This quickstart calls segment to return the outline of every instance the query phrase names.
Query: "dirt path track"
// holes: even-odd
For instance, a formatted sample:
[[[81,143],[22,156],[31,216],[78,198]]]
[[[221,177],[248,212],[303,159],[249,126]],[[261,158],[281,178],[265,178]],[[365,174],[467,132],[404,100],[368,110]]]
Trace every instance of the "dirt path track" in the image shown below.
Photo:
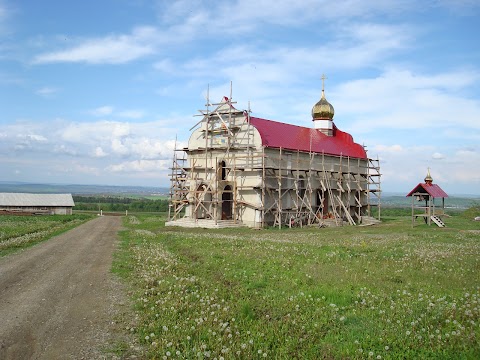
[[[0,259],[0,359],[86,359],[101,358],[100,350],[108,338],[115,306],[115,294],[113,282],[110,272],[113,251],[116,245],[117,233],[121,227],[122,217],[104,217],[94,219],[66,233],[19,253]]]

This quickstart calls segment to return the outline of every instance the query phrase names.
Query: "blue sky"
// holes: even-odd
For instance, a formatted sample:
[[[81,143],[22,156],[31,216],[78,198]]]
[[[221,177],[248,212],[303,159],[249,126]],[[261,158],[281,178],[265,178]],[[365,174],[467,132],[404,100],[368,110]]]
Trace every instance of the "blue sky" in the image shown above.
[[[311,127],[311,107],[320,99],[322,74],[326,73],[325,95],[335,108],[335,125],[352,134],[356,142],[367,145],[369,157],[380,158],[382,169],[382,190],[406,193],[424,178],[429,166],[434,181],[451,194],[480,194],[480,17],[480,2],[475,0],[435,1],[388,0],[380,1],[345,0],[341,1],[306,0],[297,2],[280,0],[210,1],[85,0],[81,1],[54,1],[0,0],[0,180],[51,183],[169,186],[168,173],[176,137],[181,145],[187,142],[190,128],[199,120],[194,115],[204,108],[207,86],[214,102],[229,94],[231,81],[237,108],[247,109],[249,101],[253,116]]]

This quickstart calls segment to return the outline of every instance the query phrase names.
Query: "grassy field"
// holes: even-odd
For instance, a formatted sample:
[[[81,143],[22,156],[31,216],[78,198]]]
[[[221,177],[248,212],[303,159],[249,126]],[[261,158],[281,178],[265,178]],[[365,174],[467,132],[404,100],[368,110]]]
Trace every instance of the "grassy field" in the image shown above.
[[[53,236],[73,228],[93,217],[90,215],[81,214],[83,215],[63,216],[65,215],[41,216],[0,216],[0,256],[4,256],[11,253],[33,245],[37,243],[48,239]]]
[[[113,271],[126,281],[135,306],[131,318],[123,319],[126,330],[137,339],[133,344],[115,344],[118,355],[126,354],[131,346],[140,348],[146,359],[261,359],[265,358],[284,359],[476,359],[480,358],[480,223],[472,221],[479,208],[445,219],[448,228],[422,225],[411,228],[411,219],[393,210],[384,212],[383,224],[369,227],[315,228],[280,230],[223,229],[219,230],[165,228],[163,216],[148,214],[137,214],[126,217],[121,245],[115,254]],[[0,255],[34,244],[87,220],[90,216],[14,217],[0,217]]]
[[[116,255],[114,270],[130,282],[135,303],[135,317],[127,327],[144,347],[147,358],[164,359],[210,358],[215,359],[317,359],[321,358],[358,359],[480,359],[480,224],[462,216],[446,218],[447,228],[422,225],[412,228],[409,217],[387,217],[380,226],[279,230],[252,230],[248,229],[220,230],[165,228],[161,217],[139,215],[126,217],[126,227],[121,248]]]

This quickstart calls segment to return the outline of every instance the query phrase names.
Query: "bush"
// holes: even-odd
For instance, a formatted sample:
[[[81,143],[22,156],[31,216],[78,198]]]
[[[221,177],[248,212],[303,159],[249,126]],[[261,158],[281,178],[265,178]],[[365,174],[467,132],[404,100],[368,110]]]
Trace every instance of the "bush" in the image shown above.
[[[476,217],[480,216],[480,205],[475,205],[464,211],[461,215],[464,218],[468,219],[472,219],[472,220]]]

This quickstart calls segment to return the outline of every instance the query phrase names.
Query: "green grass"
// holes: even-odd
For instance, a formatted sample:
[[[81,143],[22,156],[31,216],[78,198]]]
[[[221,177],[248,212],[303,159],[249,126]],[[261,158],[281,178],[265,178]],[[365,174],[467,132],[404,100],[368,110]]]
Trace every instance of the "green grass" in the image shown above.
[[[145,348],[147,358],[278,359],[317,359],[321,358],[356,359],[417,359],[473,359],[480,358],[480,281],[480,224],[462,216],[454,216],[445,220],[448,227],[444,229],[422,224],[412,228],[410,216],[387,217],[381,225],[366,227],[349,227],[317,229],[265,230],[235,229],[216,230],[169,228],[163,227],[164,218],[144,215],[126,218],[126,230],[122,235],[122,245],[116,255],[115,270],[130,282],[135,305],[135,324],[129,328]]]
[[[91,219],[92,215],[79,214],[77,215],[27,216],[0,216],[0,257],[10,254],[38,243],[71,229]]]

